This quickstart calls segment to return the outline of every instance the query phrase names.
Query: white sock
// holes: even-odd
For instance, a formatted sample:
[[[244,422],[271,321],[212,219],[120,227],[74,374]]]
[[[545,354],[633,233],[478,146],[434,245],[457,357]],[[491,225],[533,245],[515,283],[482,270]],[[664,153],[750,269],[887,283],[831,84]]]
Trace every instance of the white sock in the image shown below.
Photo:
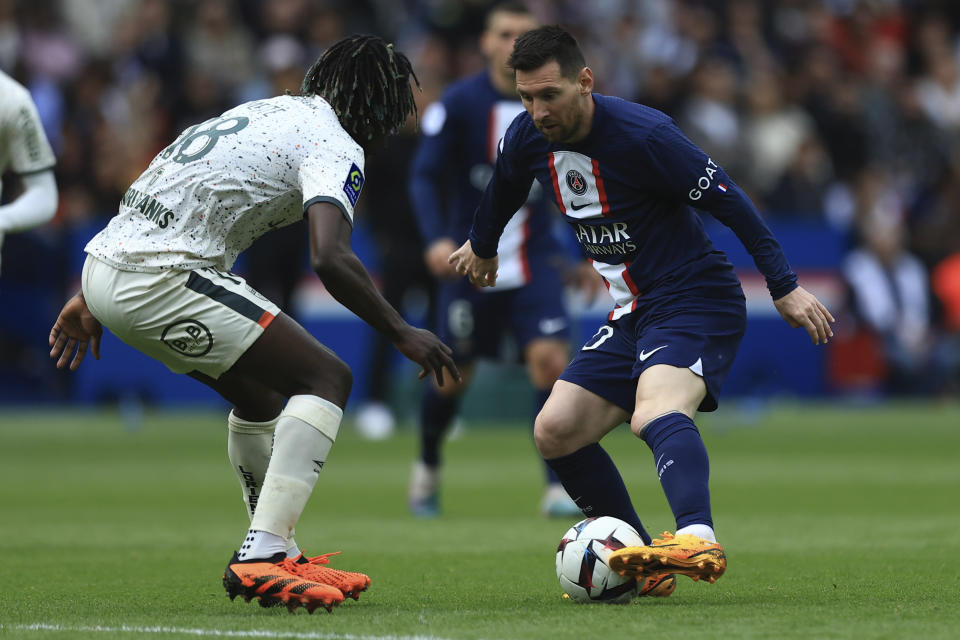
[[[256,510],[251,521],[252,530],[272,533],[286,540],[290,537],[312,491],[319,473],[336,438],[342,417],[342,410],[332,403],[316,396],[298,395],[290,398],[279,418],[275,433],[273,451],[265,476]]]
[[[242,488],[242,495],[249,519],[252,520],[262,487],[272,451],[274,432],[279,417],[267,422],[253,422],[240,419],[231,411],[228,417],[228,456]],[[301,553],[291,533],[286,549],[288,557],[295,558]]]
[[[691,534],[711,542],[717,543],[716,537],[713,528],[705,524],[692,524],[677,530],[675,535]]]
[[[292,537],[287,540],[286,553],[288,558],[294,559],[303,554],[302,552]]]
[[[285,538],[268,532],[254,530],[252,529],[248,531],[243,543],[238,551],[238,559],[242,561],[251,559],[268,558],[285,550],[287,542]]]
[[[231,411],[228,417],[228,456],[232,467],[241,485],[244,504],[250,519],[253,517],[271,455],[274,433],[278,418],[265,422],[253,422],[240,419]]]

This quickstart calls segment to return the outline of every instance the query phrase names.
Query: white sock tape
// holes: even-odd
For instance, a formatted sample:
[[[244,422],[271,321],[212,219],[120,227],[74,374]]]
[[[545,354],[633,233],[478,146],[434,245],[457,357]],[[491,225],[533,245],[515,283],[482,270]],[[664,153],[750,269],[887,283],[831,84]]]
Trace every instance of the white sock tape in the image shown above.
[[[312,426],[332,441],[336,440],[343,414],[342,409],[330,402],[319,397],[311,395],[297,395],[289,398],[288,402],[281,413],[281,417],[286,415],[296,418]]]
[[[254,422],[241,419],[236,416],[232,409],[228,417],[228,429],[233,432],[252,435],[261,434],[272,433],[276,426],[279,416],[270,421],[264,422]]]

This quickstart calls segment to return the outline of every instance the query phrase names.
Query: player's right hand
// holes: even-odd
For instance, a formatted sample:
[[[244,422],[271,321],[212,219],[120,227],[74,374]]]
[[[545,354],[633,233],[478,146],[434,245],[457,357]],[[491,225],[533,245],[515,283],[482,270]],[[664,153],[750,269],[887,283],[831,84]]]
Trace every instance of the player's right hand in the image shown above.
[[[417,378],[422,379],[433,373],[439,386],[444,385],[443,369],[446,368],[451,374],[456,382],[461,382],[461,375],[452,357],[452,350],[430,331],[409,326],[394,343],[396,347],[403,355],[420,365],[422,369]]]
[[[481,287],[492,287],[496,286],[498,271],[498,257],[486,258],[481,258],[474,253],[471,242],[467,240],[463,245],[449,256],[448,261],[455,268],[457,273],[467,276],[470,282]]]
[[[440,238],[429,245],[425,251],[424,256],[425,262],[428,269],[433,276],[438,279],[444,280],[457,279],[459,275],[453,265],[450,264],[448,258],[457,248],[455,241],[449,238]]]
[[[65,304],[50,332],[48,343],[51,347],[50,358],[58,358],[56,365],[60,370],[69,364],[69,369],[74,372],[81,364],[86,354],[88,346],[96,359],[100,360],[100,341],[102,333],[102,325],[91,313],[85,302],[82,292],[79,292]]]

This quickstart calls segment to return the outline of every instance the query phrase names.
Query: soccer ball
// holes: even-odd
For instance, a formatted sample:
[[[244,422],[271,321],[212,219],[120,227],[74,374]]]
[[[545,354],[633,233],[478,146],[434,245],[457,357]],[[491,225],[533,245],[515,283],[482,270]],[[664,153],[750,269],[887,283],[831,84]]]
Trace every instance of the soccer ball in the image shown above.
[[[612,551],[629,546],[641,546],[645,544],[635,529],[626,522],[610,516],[588,518],[577,523],[565,533],[558,546],[556,556],[556,571],[562,590],[574,601],[584,603],[594,602],[625,603],[637,595],[638,585],[635,577],[625,578],[610,569],[607,562]]]

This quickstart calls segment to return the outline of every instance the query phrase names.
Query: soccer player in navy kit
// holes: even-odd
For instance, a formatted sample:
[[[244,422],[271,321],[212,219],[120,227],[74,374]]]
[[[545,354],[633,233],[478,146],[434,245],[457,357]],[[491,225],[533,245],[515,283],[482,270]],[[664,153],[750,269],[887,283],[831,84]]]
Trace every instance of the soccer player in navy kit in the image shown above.
[[[498,281],[497,237],[535,180],[552,194],[584,250],[606,282],[616,304],[605,323],[567,367],[536,420],[535,439],[539,450],[587,516],[612,515],[633,524],[648,545],[614,551],[610,565],[617,571],[653,580],[675,572],[712,582],[724,572],[727,560],[714,532],[709,498],[707,453],[693,419],[697,411],[712,411],[745,329],[745,301],[738,279],[724,254],[714,248],[693,208],[705,210],[731,228],[753,256],[781,316],[792,326],[806,329],[814,344],[827,343],[834,319],[817,298],[800,287],[778,244],[747,196],[714,161],[685,137],[669,117],[651,108],[593,92],[593,77],[575,40],[560,27],[543,27],[518,37],[509,61],[526,111],[513,121],[504,138],[494,174],[477,211],[468,241],[449,257],[452,265],[476,285],[493,286]],[[652,450],[658,476],[676,520],[676,532],[651,541],[633,507],[619,472],[598,441],[625,420]]]
[[[411,475],[408,500],[411,511],[418,516],[437,516],[442,440],[456,414],[477,357],[498,357],[505,332],[514,338],[536,392],[537,412],[569,360],[569,322],[562,302],[563,286],[556,262],[562,249],[550,233],[532,232],[549,228],[557,216],[540,190],[516,202],[515,214],[499,239],[500,275],[496,290],[480,289],[461,279],[447,259],[468,234],[474,211],[493,170],[499,140],[523,107],[516,94],[512,70],[506,64],[516,37],[538,25],[525,6],[517,2],[496,4],[488,14],[480,43],[488,64],[488,69],[450,85],[441,100],[427,107],[421,122],[423,134],[411,171],[410,196],[425,245],[425,262],[439,283],[437,297],[437,334],[454,349],[454,356],[463,375],[463,382],[441,388],[429,385],[422,400],[420,420],[421,450]],[[548,466],[542,510],[550,516],[578,516],[579,511]]]

